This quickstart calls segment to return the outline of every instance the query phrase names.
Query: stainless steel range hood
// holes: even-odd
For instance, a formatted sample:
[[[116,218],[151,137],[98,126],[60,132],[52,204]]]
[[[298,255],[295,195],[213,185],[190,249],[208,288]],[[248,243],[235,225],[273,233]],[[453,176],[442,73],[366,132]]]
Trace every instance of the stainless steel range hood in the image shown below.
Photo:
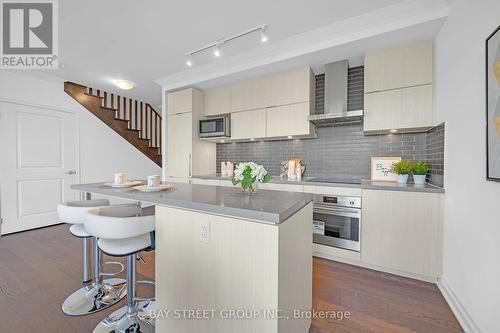
[[[309,116],[309,120],[318,126],[325,125],[359,122],[362,120],[363,110],[347,111],[347,99],[348,77],[348,60],[343,60],[325,65],[325,81],[324,114],[317,114]]]

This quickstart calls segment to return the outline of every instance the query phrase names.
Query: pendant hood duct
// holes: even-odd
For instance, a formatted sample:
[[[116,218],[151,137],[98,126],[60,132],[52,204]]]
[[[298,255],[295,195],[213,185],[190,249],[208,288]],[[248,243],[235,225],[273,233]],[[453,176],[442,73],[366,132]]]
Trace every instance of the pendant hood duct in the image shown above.
[[[318,126],[325,125],[359,122],[362,120],[363,110],[347,111],[348,83],[348,60],[343,60],[325,65],[325,71],[324,114],[317,114],[309,116],[309,120]]]

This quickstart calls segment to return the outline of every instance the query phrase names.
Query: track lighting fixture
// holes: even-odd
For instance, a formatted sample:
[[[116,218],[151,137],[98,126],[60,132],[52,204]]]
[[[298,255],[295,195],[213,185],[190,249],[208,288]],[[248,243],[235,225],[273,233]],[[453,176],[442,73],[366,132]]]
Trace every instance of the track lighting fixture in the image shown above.
[[[186,54],[186,67],[192,67],[193,65],[192,56],[198,53],[211,49],[213,49],[213,55],[218,58],[223,54],[221,49],[222,45],[233,40],[255,32],[260,32],[260,40],[264,43],[268,41],[267,29],[268,25],[265,24],[254,28],[235,35],[222,39],[203,47],[196,50],[190,52]]]

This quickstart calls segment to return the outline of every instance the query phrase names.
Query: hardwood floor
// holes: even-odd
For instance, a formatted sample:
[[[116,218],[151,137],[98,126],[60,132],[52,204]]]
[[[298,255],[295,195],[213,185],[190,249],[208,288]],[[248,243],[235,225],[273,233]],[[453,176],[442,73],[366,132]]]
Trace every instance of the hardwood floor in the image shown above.
[[[66,297],[81,286],[81,242],[69,234],[66,224],[53,227],[0,237],[0,333],[63,332],[91,332],[97,323],[109,313],[115,310],[118,306],[89,316],[81,317],[68,317],[63,314],[60,307]],[[350,315],[348,319],[314,319],[310,333],[342,332],[463,332],[454,316],[436,286],[430,284],[316,258],[314,262],[313,293],[313,305],[316,310],[331,311],[348,311]],[[154,278],[154,254],[145,254],[146,265],[138,264],[138,271],[141,277]],[[140,296],[149,296],[153,291],[139,289]],[[123,300],[119,306],[125,305]]]

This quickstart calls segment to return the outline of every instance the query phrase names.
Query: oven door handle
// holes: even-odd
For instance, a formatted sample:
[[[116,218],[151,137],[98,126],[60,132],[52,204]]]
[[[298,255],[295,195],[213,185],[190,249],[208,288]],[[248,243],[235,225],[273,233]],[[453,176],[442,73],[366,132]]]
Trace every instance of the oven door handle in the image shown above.
[[[332,214],[344,216],[349,217],[360,217],[361,215],[361,210],[357,209],[341,208],[337,208],[318,206],[313,206],[313,212],[316,213],[320,213],[332,215]]]

